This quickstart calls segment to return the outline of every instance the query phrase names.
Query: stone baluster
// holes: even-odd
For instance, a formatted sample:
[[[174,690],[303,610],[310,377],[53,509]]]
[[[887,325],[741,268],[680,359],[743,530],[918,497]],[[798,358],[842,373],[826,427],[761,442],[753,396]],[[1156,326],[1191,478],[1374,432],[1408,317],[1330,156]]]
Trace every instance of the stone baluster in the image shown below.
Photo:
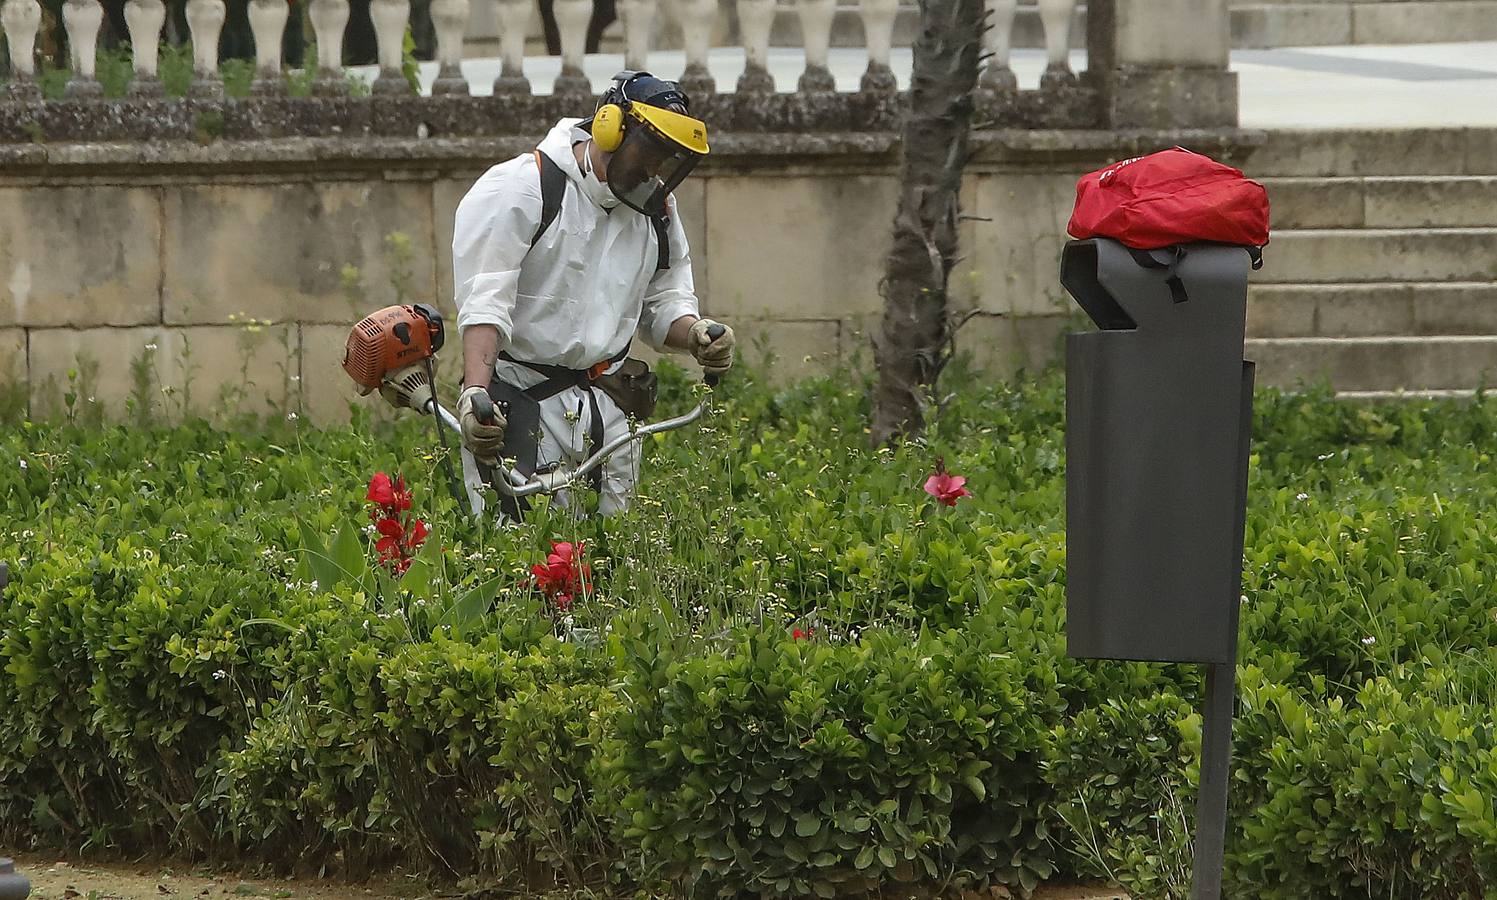
[[[1017,90],[1017,78],[1010,66],[1012,29],[1018,6],[1018,0],[986,0],[987,18],[985,36],[986,51],[989,57],[980,80],[980,88],[998,92],[1012,92]]]
[[[162,0],[129,0],[125,7],[125,17],[132,49],[133,77],[128,90],[133,96],[151,97],[164,95],[164,88],[158,76],[160,34],[166,19],[166,8]]]
[[[494,13],[500,32],[500,54],[502,62],[501,72],[494,82],[493,88],[494,94],[531,94],[531,87],[523,72],[523,64],[526,33],[533,9],[533,0],[494,0]]]
[[[889,93],[897,90],[897,82],[890,64],[893,31],[899,0],[860,0],[860,12],[864,27],[867,50],[869,59],[867,69],[861,80],[860,89],[865,92]]]
[[[454,94],[465,95],[469,93],[469,86],[462,74],[461,65],[464,37],[470,14],[470,0],[431,0],[430,15],[437,38],[436,54],[440,69],[432,87],[433,94]]]
[[[224,91],[218,69],[218,55],[219,39],[226,17],[225,0],[187,0],[185,11],[192,42],[194,61],[194,73],[189,92],[191,96],[204,98],[221,97]]]
[[[583,68],[586,32],[593,12],[593,0],[554,0],[553,9],[560,40],[561,69],[553,88],[554,93],[575,96],[591,95],[592,88]]]
[[[773,93],[777,87],[768,69],[768,48],[778,0],[737,0],[739,30],[745,53],[746,66],[736,85],[737,93]]]
[[[36,0],[5,0],[0,9],[0,23],[4,29],[11,61],[11,81],[9,85],[9,95],[12,100],[31,101],[42,99],[36,80],[34,53],[35,43],[41,20],[41,9]]]
[[[311,0],[309,15],[314,31],[317,44],[317,74],[313,86],[314,93],[326,95],[336,95],[347,94],[348,88],[342,66],[342,50],[345,31],[350,17],[349,0]]]
[[[411,88],[402,71],[403,45],[406,28],[409,22],[411,6],[410,0],[371,0],[369,11],[376,39],[379,73],[373,85],[373,92],[383,94],[410,94]]]
[[[1048,61],[1040,83],[1041,88],[1051,88],[1075,83],[1076,78],[1069,65],[1070,36],[1076,0],[1038,0],[1039,13],[1044,30]]]
[[[70,98],[87,99],[96,99],[103,96],[102,86],[96,78],[96,62],[97,42],[104,15],[103,9],[97,0],[67,0],[62,11],[64,23],[67,33],[73,74],[66,88],[66,96]]]
[[[717,0],[680,0],[678,8],[686,64],[680,82],[681,87],[692,97],[714,94],[717,86],[708,66],[708,58],[713,28],[716,21],[718,6]]]
[[[798,82],[798,90],[803,93],[830,92],[835,90],[835,81],[828,66],[831,27],[835,13],[837,0],[797,0],[797,7],[802,31],[806,66]]]
[[[647,68],[647,58],[650,46],[652,30],[659,3],[658,0],[618,0],[618,10],[623,26],[625,37],[625,53],[624,68],[631,70],[643,70]]]
[[[286,93],[286,86],[282,73],[282,43],[289,17],[289,4],[280,0],[250,0],[247,12],[256,50],[256,73],[251,89],[255,95],[277,95]]]

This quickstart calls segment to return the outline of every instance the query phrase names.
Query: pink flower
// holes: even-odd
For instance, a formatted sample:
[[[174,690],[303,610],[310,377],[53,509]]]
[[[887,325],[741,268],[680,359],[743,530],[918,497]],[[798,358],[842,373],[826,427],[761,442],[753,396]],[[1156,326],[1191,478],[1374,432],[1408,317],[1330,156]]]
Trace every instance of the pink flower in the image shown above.
[[[937,457],[935,470],[927,479],[924,485],[925,492],[934,497],[940,502],[953,508],[961,497],[973,496],[965,487],[966,477],[949,474],[945,469],[943,457]]]

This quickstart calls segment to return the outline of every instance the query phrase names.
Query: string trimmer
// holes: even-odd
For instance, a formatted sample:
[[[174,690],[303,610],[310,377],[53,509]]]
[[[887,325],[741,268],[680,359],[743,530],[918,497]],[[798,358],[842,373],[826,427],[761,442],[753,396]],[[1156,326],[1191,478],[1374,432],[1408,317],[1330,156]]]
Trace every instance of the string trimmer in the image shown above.
[[[460,435],[461,428],[455,416],[436,397],[435,356],[446,340],[441,313],[427,304],[389,306],[372,313],[352,328],[346,343],[343,368],[356,383],[361,396],[377,391],[393,406],[433,416],[451,491],[460,504],[465,496],[475,516],[481,515],[486,507],[483,478],[469,450],[461,449],[463,476],[460,482],[452,468],[443,425]],[[708,406],[705,399],[684,415],[637,426],[601,446],[575,467],[561,467],[529,476],[503,464],[496,469],[494,488],[516,499],[559,492],[584,479],[624,446],[654,434],[675,430],[697,421]],[[477,397],[474,410],[481,420],[492,421],[494,409],[486,396]],[[709,388],[718,382],[710,373],[705,380]],[[714,340],[723,332],[708,331]]]

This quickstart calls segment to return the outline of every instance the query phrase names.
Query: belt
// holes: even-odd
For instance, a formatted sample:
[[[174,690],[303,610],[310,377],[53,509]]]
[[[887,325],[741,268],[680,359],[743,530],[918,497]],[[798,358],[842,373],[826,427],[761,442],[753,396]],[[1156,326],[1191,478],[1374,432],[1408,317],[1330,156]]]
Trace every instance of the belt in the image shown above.
[[[497,357],[502,360],[525,367],[543,376],[545,380],[524,390],[525,394],[538,402],[546,400],[571,387],[579,388],[587,392],[591,416],[591,424],[588,437],[590,452],[595,452],[602,446],[605,436],[601,413],[592,384],[613,365],[627,357],[630,347],[627,343],[624,348],[608,358],[586,369],[571,369],[563,366],[533,362],[517,359],[502,350]],[[602,492],[602,466],[589,473],[589,481],[595,491]]]

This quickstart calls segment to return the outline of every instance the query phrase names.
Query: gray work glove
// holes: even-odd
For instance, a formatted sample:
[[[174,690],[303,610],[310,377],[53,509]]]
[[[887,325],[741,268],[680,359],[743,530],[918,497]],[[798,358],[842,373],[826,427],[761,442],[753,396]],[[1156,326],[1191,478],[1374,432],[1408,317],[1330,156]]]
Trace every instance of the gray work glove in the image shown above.
[[[492,424],[481,422],[473,410],[473,398],[481,393],[487,395],[486,387],[472,386],[465,389],[460,395],[457,406],[457,416],[461,429],[463,446],[469,450],[477,461],[492,466],[497,464],[505,433],[506,420],[498,407],[494,406],[494,420]]]
[[[688,348],[707,374],[723,375],[732,367],[734,355],[735,339],[733,330],[727,326],[710,319],[703,318],[692,324],[688,334]],[[714,341],[707,334],[710,327],[720,325],[725,331]]]

